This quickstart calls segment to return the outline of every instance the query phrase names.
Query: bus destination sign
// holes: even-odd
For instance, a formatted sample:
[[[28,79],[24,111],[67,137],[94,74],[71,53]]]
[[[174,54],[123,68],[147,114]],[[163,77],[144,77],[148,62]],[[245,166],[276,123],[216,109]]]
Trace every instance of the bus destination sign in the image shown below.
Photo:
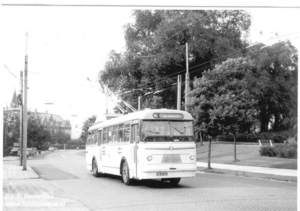
[[[159,119],[182,119],[184,118],[183,114],[179,113],[154,113],[153,116],[154,118]]]

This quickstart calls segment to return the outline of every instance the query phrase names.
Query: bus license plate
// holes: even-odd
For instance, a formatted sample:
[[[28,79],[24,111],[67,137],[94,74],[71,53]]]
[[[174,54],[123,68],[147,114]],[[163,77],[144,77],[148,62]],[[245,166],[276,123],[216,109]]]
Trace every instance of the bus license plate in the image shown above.
[[[157,172],[156,175],[159,176],[168,176],[168,172]]]

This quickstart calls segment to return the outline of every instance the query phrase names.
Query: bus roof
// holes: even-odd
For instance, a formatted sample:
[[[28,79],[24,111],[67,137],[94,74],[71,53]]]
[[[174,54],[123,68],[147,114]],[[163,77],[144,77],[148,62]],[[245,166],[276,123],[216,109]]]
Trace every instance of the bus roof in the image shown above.
[[[163,109],[147,109],[145,110],[139,111],[132,113],[127,114],[122,116],[111,119],[97,124],[95,124],[89,128],[89,131],[102,127],[113,125],[132,120],[139,119],[155,120],[155,117],[154,119],[153,114],[157,113],[158,114],[182,114],[182,120],[193,120],[192,116],[187,112],[181,110]],[[169,118],[165,118],[165,120],[170,120]]]

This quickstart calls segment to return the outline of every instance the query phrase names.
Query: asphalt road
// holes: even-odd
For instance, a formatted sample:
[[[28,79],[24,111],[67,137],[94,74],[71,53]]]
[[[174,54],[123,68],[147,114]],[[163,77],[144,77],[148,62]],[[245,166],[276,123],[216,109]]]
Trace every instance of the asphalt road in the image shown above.
[[[210,210],[272,210],[297,210],[297,183],[274,181],[252,178],[241,177],[227,174],[222,174],[198,172],[196,178],[188,179],[182,179],[177,187],[173,187],[166,182],[152,180],[147,182],[137,181],[131,186],[125,186],[121,181],[120,177],[112,176],[107,176],[100,178],[93,177],[91,172],[86,169],[84,151],[58,151],[37,156],[28,160],[28,164],[38,173],[43,180],[54,183],[60,188],[59,191],[65,195],[81,203],[87,208],[91,210],[128,210],[132,211],[137,210]]]

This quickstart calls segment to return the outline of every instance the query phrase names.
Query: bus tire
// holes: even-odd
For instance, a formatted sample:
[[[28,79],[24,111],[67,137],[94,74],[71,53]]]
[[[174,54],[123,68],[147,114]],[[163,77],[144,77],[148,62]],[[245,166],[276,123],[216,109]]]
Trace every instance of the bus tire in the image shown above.
[[[92,168],[93,176],[95,177],[99,177],[98,168],[97,163],[95,159],[93,159],[92,164]]]
[[[168,180],[170,181],[169,182],[173,185],[178,185],[179,181],[180,183],[181,178],[172,178]]]
[[[122,175],[121,173],[123,183],[128,186],[130,185],[131,181],[129,173],[129,169],[128,165],[126,161],[124,161],[122,165]]]

